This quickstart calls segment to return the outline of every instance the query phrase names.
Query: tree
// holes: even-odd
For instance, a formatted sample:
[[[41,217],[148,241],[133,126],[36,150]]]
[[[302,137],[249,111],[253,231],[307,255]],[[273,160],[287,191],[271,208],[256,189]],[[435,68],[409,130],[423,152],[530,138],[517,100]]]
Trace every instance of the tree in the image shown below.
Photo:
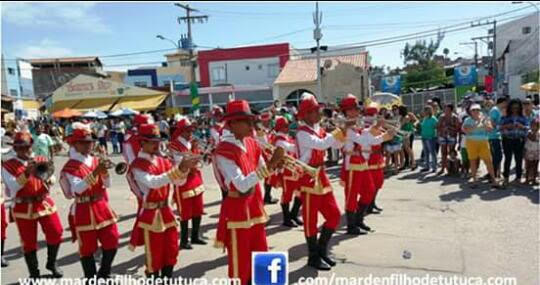
[[[434,56],[436,51],[439,47],[441,41],[439,37],[436,41],[431,40],[429,44],[424,40],[418,41],[411,47],[407,42],[402,52],[402,57],[403,55],[405,65],[413,64],[417,64],[421,66],[427,66]]]

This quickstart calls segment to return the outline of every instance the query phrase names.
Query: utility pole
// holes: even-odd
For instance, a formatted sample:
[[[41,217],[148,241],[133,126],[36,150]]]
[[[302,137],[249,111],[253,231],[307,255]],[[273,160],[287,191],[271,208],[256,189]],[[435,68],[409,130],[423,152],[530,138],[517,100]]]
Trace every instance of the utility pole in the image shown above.
[[[322,39],[322,35],[320,26],[322,21],[322,12],[319,12],[318,2],[316,2],[316,10],[314,14],[313,12],[313,21],[315,25],[314,34],[314,38],[316,41],[316,59],[317,69],[316,67],[317,73],[317,97],[320,99],[318,100],[323,99],[322,94],[321,74],[320,55],[320,40]],[[324,101],[328,101],[325,98]]]
[[[198,10],[190,7],[189,4],[183,5],[184,4],[175,3],[174,5],[178,7],[183,8],[186,12],[186,16],[182,17],[178,17],[179,24],[186,21],[188,31],[187,31],[189,58],[191,65],[191,90],[195,90],[193,89],[196,88],[196,71],[195,73],[196,65],[196,61],[194,55],[194,47],[191,26],[191,24],[196,22],[203,23],[208,20],[208,15],[202,15],[192,16],[190,12],[199,12]],[[195,109],[195,115],[198,116],[199,114],[199,109]]]
[[[474,27],[486,25],[493,25],[492,31],[492,35],[487,34],[489,35],[482,37],[476,37],[472,38],[472,40],[483,39],[487,39],[492,38],[492,68],[493,84],[493,88],[494,92],[498,92],[498,82],[497,77],[498,77],[497,73],[498,73],[497,69],[496,48],[496,20],[492,20],[494,21],[487,21],[483,23],[480,22],[476,24],[475,23],[471,23],[471,27]],[[489,39],[488,41],[488,48],[489,46]]]
[[[475,67],[478,68],[478,51],[477,46],[478,48],[478,43],[475,41],[471,42],[463,42],[459,44],[462,45],[474,45],[475,53],[474,57]]]

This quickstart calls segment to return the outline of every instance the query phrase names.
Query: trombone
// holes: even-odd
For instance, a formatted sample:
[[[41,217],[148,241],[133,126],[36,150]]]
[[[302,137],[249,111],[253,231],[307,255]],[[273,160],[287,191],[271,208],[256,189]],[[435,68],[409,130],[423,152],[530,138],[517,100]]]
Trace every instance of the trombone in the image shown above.
[[[284,159],[284,167],[292,172],[304,172],[308,174],[312,177],[316,177],[318,175],[318,171],[316,168],[312,167],[298,159],[295,158],[286,153],[285,152]],[[259,143],[263,149],[268,151],[273,152],[275,151],[277,147],[266,142],[260,141],[259,142]]]

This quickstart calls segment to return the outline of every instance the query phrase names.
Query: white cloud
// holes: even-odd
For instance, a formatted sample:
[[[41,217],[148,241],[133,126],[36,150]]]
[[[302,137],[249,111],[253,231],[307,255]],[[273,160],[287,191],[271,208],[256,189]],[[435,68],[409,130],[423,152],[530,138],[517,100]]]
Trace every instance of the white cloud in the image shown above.
[[[25,44],[23,48],[15,55],[22,58],[30,59],[35,58],[48,58],[59,57],[72,56],[73,52],[70,48],[62,47],[58,42],[45,38],[40,42],[36,44]]]
[[[63,28],[95,33],[112,33],[111,29],[105,24],[101,18],[92,12],[95,3],[87,3],[85,2],[64,4],[66,3],[32,3],[13,2],[9,3],[2,3],[2,20],[14,25],[23,26],[39,27],[37,26]]]

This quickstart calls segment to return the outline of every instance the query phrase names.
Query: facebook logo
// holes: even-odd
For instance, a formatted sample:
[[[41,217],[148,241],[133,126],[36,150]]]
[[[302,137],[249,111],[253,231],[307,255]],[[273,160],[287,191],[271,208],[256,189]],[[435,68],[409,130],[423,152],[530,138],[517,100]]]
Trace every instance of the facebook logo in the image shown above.
[[[252,255],[252,280],[255,285],[283,285],[288,284],[288,254],[284,252],[254,252]]]

